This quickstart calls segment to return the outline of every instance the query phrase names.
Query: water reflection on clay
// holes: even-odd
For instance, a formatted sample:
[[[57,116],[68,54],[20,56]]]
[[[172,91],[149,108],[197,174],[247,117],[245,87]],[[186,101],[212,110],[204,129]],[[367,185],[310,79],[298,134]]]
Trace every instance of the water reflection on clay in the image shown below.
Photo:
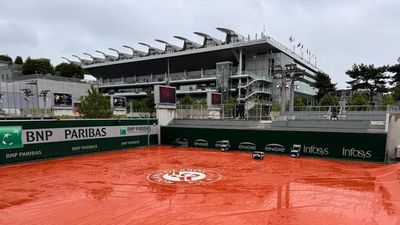
[[[400,164],[385,165],[381,164],[320,160],[308,158],[295,159],[283,156],[267,155],[264,160],[253,161],[249,153],[237,152],[223,152],[186,148],[174,148],[164,146],[114,152],[0,167],[0,224],[230,224],[336,224],[380,224],[391,225],[400,224]],[[183,182],[196,180],[191,178],[213,170],[222,176],[213,183],[194,183],[187,185],[149,182],[146,176],[158,171],[170,171],[175,169],[182,169],[186,172],[178,175]]]

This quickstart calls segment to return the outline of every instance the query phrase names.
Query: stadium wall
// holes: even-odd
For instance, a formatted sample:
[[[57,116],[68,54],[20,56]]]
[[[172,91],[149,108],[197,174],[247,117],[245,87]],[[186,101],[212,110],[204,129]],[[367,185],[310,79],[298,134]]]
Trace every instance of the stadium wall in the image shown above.
[[[57,157],[97,152],[111,150],[126,149],[158,144],[158,123],[156,119],[142,120],[114,119],[112,120],[52,120],[30,121],[4,121],[0,122],[0,164],[4,164]]]
[[[264,151],[267,153],[289,155],[290,151],[293,147],[301,147],[301,155],[311,157],[340,159],[364,161],[379,162],[385,162],[385,152],[387,133],[365,133],[343,132],[326,132],[267,130],[231,129],[195,128],[169,127],[161,127],[161,144],[206,148],[219,148],[220,141],[225,140],[229,140],[232,150],[249,151]]]

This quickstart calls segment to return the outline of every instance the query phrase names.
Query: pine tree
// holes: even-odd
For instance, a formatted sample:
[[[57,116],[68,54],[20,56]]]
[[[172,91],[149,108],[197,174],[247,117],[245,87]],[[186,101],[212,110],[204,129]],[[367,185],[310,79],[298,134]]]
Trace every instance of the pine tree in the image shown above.
[[[14,64],[21,65],[23,64],[23,60],[21,56],[17,56],[15,59]]]
[[[351,70],[347,70],[346,73],[349,77],[354,79],[346,83],[351,85],[353,90],[360,90],[365,89],[369,90],[370,104],[373,105],[373,96],[375,92],[384,92],[387,90],[386,85],[386,79],[390,77],[385,74],[386,70],[387,70],[386,66],[378,67],[375,68],[373,64],[369,65],[362,64],[358,65],[354,64]]]
[[[331,83],[331,79],[328,74],[324,73],[317,73],[315,79],[316,81],[314,85],[313,86],[318,89],[317,96],[316,94],[316,98],[319,102],[327,93],[334,92],[336,89],[336,84]]]

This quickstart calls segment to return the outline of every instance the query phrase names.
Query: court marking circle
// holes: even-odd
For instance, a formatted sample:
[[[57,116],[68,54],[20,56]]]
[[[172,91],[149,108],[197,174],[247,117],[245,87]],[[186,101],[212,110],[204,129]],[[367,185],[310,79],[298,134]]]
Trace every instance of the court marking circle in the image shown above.
[[[180,168],[178,169],[171,169],[160,171],[154,172],[147,175],[147,180],[153,183],[168,185],[188,185],[207,184],[215,182],[221,179],[223,177],[219,173],[212,171],[202,169],[186,168]]]

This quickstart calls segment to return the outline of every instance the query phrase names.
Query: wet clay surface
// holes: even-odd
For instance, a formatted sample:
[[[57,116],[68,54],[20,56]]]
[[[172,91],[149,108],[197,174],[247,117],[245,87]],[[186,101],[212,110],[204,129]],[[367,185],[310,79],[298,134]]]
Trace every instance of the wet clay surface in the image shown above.
[[[264,160],[251,160],[251,153],[235,152],[222,152],[211,150],[159,146],[148,148],[104,153],[0,167],[0,224],[154,224],[292,224],[356,225],[375,224],[393,225],[400,224],[400,164],[389,165],[355,162],[320,160],[308,158],[295,159],[287,157],[267,154]],[[159,171],[167,171],[183,169],[181,174],[173,172],[163,176]],[[171,184],[163,183],[161,178],[178,179]],[[214,179],[206,182],[201,182],[208,175]],[[186,171],[201,171],[194,174]]]

